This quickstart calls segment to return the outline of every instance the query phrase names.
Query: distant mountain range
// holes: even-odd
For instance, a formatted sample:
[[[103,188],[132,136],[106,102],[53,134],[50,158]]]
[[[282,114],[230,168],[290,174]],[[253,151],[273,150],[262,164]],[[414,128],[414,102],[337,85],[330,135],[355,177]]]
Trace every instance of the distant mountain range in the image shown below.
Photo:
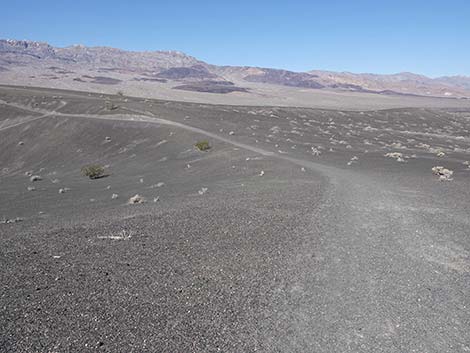
[[[372,93],[384,95],[411,95],[465,98],[470,97],[470,77],[459,76],[432,78],[412,73],[400,73],[391,75],[363,74],[314,70],[307,72],[296,72],[278,69],[240,66],[220,66],[212,65],[180,52],[174,51],[133,52],[107,47],[88,47],[77,45],[64,48],[55,48],[46,43],[16,40],[0,40],[0,83],[9,84],[35,84],[36,79],[41,86],[56,80],[64,80],[71,89],[80,84],[107,85],[119,84],[124,81],[140,82],[153,85],[157,88],[161,85],[171,85],[171,89],[223,94],[237,92],[237,94],[249,94],[254,85],[275,85],[305,90],[322,90]]]

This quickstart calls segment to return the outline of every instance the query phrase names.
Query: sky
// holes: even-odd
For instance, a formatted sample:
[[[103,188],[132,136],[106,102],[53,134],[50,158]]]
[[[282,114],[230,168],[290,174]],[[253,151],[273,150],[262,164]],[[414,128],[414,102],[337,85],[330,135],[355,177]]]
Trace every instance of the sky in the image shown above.
[[[265,1],[247,0],[229,1],[160,1],[138,0],[130,1],[110,0],[0,0],[0,38],[42,41],[61,47],[76,44],[91,46],[108,46],[137,51],[164,50],[178,50],[212,64],[270,67],[299,71],[318,69],[324,70],[381,73],[385,74],[408,71],[435,77],[445,75],[470,75],[470,1],[466,0],[389,0]]]

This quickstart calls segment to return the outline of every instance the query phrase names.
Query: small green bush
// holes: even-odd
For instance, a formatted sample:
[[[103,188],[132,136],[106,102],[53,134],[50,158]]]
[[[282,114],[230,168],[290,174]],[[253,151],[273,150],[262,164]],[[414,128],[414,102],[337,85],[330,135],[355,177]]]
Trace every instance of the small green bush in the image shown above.
[[[205,141],[198,141],[195,145],[196,148],[201,151],[206,151],[210,149],[211,147],[208,141],[204,140]]]
[[[89,166],[84,166],[81,170],[81,171],[83,175],[88,177],[91,179],[97,179],[104,176],[105,170],[103,166],[99,165],[87,165]]]

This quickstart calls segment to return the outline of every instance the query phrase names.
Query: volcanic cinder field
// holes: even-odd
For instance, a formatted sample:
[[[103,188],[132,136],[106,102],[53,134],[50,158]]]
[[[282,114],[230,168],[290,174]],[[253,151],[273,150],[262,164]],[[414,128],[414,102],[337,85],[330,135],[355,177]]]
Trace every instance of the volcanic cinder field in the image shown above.
[[[0,351],[5,352],[408,352],[470,352],[470,106],[447,107],[445,98],[433,107],[344,111],[286,107],[214,105],[57,90],[0,86]],[[106,176],[93,180],[81,175],[81,167],[92,164],[105,166]],[[211,148],[203,153],[193,146],[199,141],[208,141]],[[146,202],[130,204],[128,200],[137,194]]]

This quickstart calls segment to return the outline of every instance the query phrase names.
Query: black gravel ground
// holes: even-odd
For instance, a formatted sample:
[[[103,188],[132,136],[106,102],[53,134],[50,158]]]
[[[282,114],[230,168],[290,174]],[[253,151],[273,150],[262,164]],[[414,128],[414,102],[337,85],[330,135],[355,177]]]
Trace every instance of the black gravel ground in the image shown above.
[[[418,352],[470,352],[470,244],[468,235],[470,207],[470,170],[464,162],[470,159],[470,113],[464,111],[409,109],[366,112],[347,112],[289,108],[216,106],[94,95],[72,92],[0,87],[0,222],[0,240],[0,351],[5,352]],[[81,166],[91,163],[106,164],[109,176],[92,181],[80,175]],[[439,164],[454,171],[451,181],[440,182],[430,169]],[[209,152],[198,152],[192,144],[206,138],[213,146]],[[148,200],[143,204],[129,205],[126,200],[138,193]],[[390,152],[402,153],[403,163],[384,156]],[[105,109],[107,99],[117,106],[111,111]],[[30,182],[29,174],[42,176],[40,181]]]

